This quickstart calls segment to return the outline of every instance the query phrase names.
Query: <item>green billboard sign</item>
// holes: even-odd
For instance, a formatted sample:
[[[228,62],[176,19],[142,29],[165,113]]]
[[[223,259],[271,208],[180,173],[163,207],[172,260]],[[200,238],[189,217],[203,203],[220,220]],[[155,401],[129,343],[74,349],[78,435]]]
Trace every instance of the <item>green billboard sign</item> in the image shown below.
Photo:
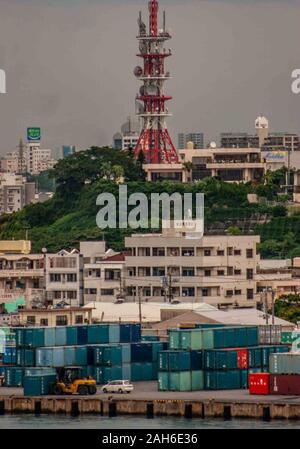
[[[35,127],[29,127],[31,128],[27,128],[27,139],[29,142],[32,141],[40,141],[41,139],[41,128]]]

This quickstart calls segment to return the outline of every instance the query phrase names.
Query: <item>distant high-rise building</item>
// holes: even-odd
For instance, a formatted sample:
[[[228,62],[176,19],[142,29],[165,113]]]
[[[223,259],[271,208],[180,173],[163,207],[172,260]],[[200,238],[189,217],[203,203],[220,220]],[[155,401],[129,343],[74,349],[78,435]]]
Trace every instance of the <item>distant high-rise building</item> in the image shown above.
[[[284,132],[278,133],[269,133],[269,122],[267,118],[263,116],[259,116],[256,120],[255,123],[256,134],[250,134],[243,132],[231,133],[221,133],[220,138],[221,147],[226,148],[260,148],[264,151],[288,151],[292,152],[300,150],[300,137],[296,134]]]
[[[140,130],[140,126],[137,120],[135,120],[130,117],[128,117],[127,121],[123,124],[121,128],[121,132],[116,133],[113,137],[113,148],[121,150],[126,150],[130,147],[134,149],[136,146],[139,138]]]
[[[203,149],[204,147],[204,134],[202,133],[179,133],[178,136],[178,149],[186,149],[187,147],[187,143],[189,142],[193,142],[195,150],[196,149]]]
[[[76,149],[75,146],[68,145],[64,145],[62,148],[63,158],[65,158],[75,153]]]

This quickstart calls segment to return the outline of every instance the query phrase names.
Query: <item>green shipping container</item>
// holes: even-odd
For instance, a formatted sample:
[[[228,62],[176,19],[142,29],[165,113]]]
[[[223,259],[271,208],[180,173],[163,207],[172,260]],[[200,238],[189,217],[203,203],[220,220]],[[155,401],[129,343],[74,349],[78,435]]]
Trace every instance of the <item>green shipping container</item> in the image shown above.
[[[50,328],[45,328],[44,333],[44,343],[46,347],[51,347],[55,346],[55,328],[53,327],[48,327]]]
[[[104,367],[103,370],[103,383],[105,384],[109,382],[109,381],[118,380],[122,380],[122,368],[121,366],[119,367]]]
[[[202,371],[191,371],[191,387],[192,391],[199,391],[204,389],[204,372]]]
[[[278,353],[270,355],[270,368],[269,370],[271,374],[300,374],[300,353]]]
[[[226,390],[241,389],[241,379],[239,370],[232,371],[205,371],[205,389],[210,390]]]
[[[172,391],[191,391],[192,389],[191,375],[191,371],[182,371],[180,372],[170,372],[169,375],[169,390]]]
[[[23,384],[24,390],[24,395],[27,396],[37,396],[48,395],[50,392],[51,385],[52,385],[56,378],[56,376],[52,375],[44,375],[42,376],[26,376],[25,375]]]
[[[93,359],[94,365],[101,366],[103,365],[103,360],[104,346],[97,346],[93,348]]]
[[[111,346],[104,347],[103,356],[103,365],[110,366],[118,366],[122,365],[122,347],[121,345],[115,346],[111,345]]]
[[[122,362],[123,364],[127,364],[131,363],[131,349],[130,344],[122,344]]]
[[[291,344],[293,343],[292,332],[282,332],[281,337],[281,343],[284,344]]]
[[[169,330],[169,345],[170,349],[175,349],[173,350],[180,349],[180,335],[181,331],[177,330]]]
[[[77,345],[77,327],[75,326],[67,326],[66,331],[66,339],[67,343],[65,343],[69,346],[73,346]]]
[[[104,344],[109,343],[109,325],[89,325],[88,328],[88,343],[91,344]]]
[[[168,391],[169,389],[169,373],[164,371],[165,372],[158,372],[158,390],[161,391]]]
[[[67,342],[67,327],[63,326],[61,327],[56,327],[55,330],[55,346],[66,346]]]
[[[103,368],[98,366],[95,366],[94,368],[93,375],[94,379],[95,379],[97,384],[100,385],[104,384],[103,383]]]

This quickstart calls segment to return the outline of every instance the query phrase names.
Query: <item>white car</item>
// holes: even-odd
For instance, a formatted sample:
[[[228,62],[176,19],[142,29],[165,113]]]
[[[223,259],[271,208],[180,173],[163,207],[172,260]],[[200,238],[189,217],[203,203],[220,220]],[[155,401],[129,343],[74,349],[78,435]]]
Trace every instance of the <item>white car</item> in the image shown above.
[[[117,380],[109,382],[101,388],[102,392],[105,393],[120,393],[120,394],[124,393],[128,393],[128,394],[132,392],[134,388],[130,381],[126,380]]]

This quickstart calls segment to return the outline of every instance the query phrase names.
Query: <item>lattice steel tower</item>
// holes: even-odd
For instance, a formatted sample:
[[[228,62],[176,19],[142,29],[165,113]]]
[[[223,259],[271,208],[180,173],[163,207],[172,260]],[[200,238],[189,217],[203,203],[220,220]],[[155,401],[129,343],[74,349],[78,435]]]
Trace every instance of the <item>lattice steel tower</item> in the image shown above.
[[[170,80],[170,73],[165,71],[165,61],[171,54],[171,50],[165,48],[165,42],[172,38],[166,28],[166,16],[164,11],[163,16],[163,28],[158,30],[158,12],[159,6],[157,0],[149,0],[149,30],[147,35],[147,28],[142,19],[142,13],[140,12],[138,21],[139,31],[138,39],[140,52],[137,56],[143,59],[143,67],[137,66],[134,71],[135,76],[143,83],[136,98],[137,115],[142,119],[142,129],[140,137],[135,149],[135,157],[137,158],[142,150],[147,164],[167,164],[179,162],[178,154],[173,144],[166,125],[166,118],[171,116],[166,105],[167,101],[171,100],[172,96],[166,96],[164,90],[165,81]]]

